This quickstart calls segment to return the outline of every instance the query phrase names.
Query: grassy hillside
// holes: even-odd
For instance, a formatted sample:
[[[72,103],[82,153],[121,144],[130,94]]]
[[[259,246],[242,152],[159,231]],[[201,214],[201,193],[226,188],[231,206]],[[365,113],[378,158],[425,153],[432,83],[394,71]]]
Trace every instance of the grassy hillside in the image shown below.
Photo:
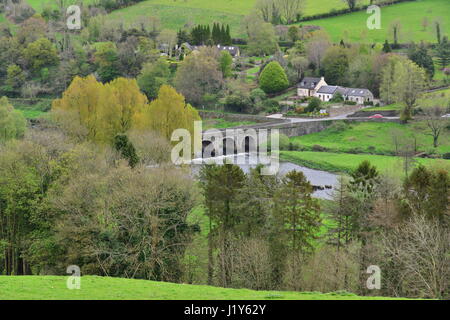
[[[179,29],[188,23],[199,24],[218,22],[230,24],[232,36],[243,36],[241,25],[243,17],[251,12],[254,7],[256,0],[225,0],[221,1],[195,0],[178,1],[174,0],[148,0],[126,8],[112,12],[110,18],[116,20],[121,20],[127,23],[133,22],[138,16],[155,16],[159,17],[164,28],[175,29]],[[345,3],[341,0],[307,0],[305,7],[304,14],[308,16],[320,13],[326,13],[334,9],[340,9],[345,8]],[[363,0],[364,4],[369,0]],[[31,1],[40,1],[38,0],[28,0]]]
[[[402,23],[400,42],[418,41],[422,40],[436,42],[436,38],[432,22],[436,18],[441,18],[443,23],[442,34],[448,34],[449,29],[450,1],[446,0],[416,0],[418,1],[401,3],[386,7],[381,8],[381,29],[377,30],[368,30],[366,23],[369,16],[365,11],[325,19],[309,21],[304,24],[317,25],[323,27],[330,35],[333,41],[337,42],[342,39],[353,42],[363,42],[367,43],[380,42],[384,42],[385,39],[392,40],[392,36],[389,30],[391,22],[397,19]],[[424,17],[428,17],[429,25],[427,29],[423,31],[422,22]]]
[[[361,152],[386,154],[395,153],[395,146],[392,135],[401,132],[408,137],[416,136],[417,140],[418,149],[425,151],[433,151],[433,141],[432,137],[428,135],[430,132],[424,121],[419,122],[412,122],[408,124],[372,122],[353,123],[342,127],[345,130],[337,130],[335,126],[321,132],[298,137],[291,138],[291,141],[303,146],[311,148],[315,145],[319,145],[325,147],[331,151],[338,152]],[[445,130],[442,134],[439,140],[440,145],[435,151],[441,154],[450,152],[450,130]]]
[[[42,299],[51,300],[62,299],[66,300],[75,299],[100,300],[104,299],[119,300],[141,299],[146,300],[249,300],[281,299],[286,300],[354,300],[377,299],[393,299],[380,297],[362,297],[348,293],[332,293],[324,294],[312,292],[288,292],[266,291],[256,291],[244,289],[228,289],[208,286],[177,284],[142,280],[88,276],[82,276],[81,281],[81,290],[69,290],[66,286],[67,277],[59,276],[0,276],[0,300],[13,299]]]
[[[395,172],[401,174],[403,169],[403,162],[401,157],[388,156],[360,154],[332,153],[328,152],[295,151],[281,151],[280,156],[282,160],[288,161],[311,168],[333,172],[352,172],[363,160],[368,160],[382,172]],[[417,164],[430,165],[438,165],[442,167],[450,168],[450,160],[440,160],[417,158]]]

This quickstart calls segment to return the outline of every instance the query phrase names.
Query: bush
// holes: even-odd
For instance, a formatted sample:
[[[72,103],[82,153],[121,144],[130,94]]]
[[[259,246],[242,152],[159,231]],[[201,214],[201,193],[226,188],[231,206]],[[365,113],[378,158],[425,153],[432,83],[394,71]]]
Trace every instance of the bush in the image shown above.
[[[285,90],[289,84],[285,71],[277,61],[272,61],[263,69],[259,78],[259,84],[261,89],[266,93],[276,93]]]
[[[306,113],[307,112],[311,112],[318,111],[320,108],[322,102],[319,98],[315,97],[313,97],[309,102],[307,108],[305,108]]]
[[[345,103],[343,104],[348,105],[355,105],[358,103],[354,101],[350,101],[348,100],[343,102]]]
[[[313,145],[312,148],[313,151],[320,152],[326,152],[328,149],[327,148],[320,145]]]
[[[444,153],[442,157],[444,158],[442,159],[445,159],[450,160],[450,153]]]
[[[344,100],[344,98],[340,92],[337,92],[337,93],[333,95],[333,96],[330,100],[330,102],[339,103],[339,102],[343,102]]]
[[[295,109],[295,113],[300,114],[304,113],[305,112],[305,108],[303,107],[296,107]]]

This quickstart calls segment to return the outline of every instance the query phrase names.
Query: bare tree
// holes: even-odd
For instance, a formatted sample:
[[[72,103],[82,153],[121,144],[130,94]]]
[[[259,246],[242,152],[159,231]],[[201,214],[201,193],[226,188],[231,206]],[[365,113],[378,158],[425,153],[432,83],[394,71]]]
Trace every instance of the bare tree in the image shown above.
[[[445,114],[445,110],[441,107],[435,106],[437,107],[430,108],[425,110],[425,115],[427,126],[431,132],[427,134],[433,137],[433,146],[436,148],[438,145],[438,140],[442,132],[448,124],[448,120],[441,117]]]
[[[277,0],[277,4],[283,17],[286,19],[286,23],[289,24],[293,23],[296,19],[298,15],[301,15],[303,7],[304,7],[305,0]]]
[[[357,5],[359,1],[360,0],[342,0],[343,2],[347,4],[350,10],[350,11],[354,11],[355,10]]]
[[[447,298],[449,293],[450,269],[450,233],[436,220],[429,220],[422,215],[414,214],[407,222],[394,228],[392,231],[385,232],[382,236],[382,241],[385,251],[384,260],[390,263],[390,268],[398,269],[396,273],[400,277],[396,279],[397,295],[416,297],[439,298]]]

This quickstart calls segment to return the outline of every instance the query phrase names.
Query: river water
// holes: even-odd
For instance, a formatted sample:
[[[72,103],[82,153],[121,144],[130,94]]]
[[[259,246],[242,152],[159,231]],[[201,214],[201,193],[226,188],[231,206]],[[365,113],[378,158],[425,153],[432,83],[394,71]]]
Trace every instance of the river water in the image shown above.
[[[314,186],[323,188],[323,190],[318,190],[314,191],[313,196],[317,198],[332,200],[332,192],[338,185],[338,175],[324,171],[312,169],[289,162],[280,162],[279,165],[278,175],[282,176],[294,170],[303,172],[306,177],[310,182]],[[213,162],[219,164],[223,164],[225,159],[237,164],[245,173],[249,173],[250,169],[256,167],[257,163],[248,163],[250,162],[248,154],[237,154],[239,155],[224,156],[205,159],[193,159],[191,162],[192,172],[197,175],[200,169],[205,160],[209,163]],[[244,157],[245,161],[241,161]],[[328,185],[328,189],[324,187]],[[237,161],[239,157],[239,161]]]

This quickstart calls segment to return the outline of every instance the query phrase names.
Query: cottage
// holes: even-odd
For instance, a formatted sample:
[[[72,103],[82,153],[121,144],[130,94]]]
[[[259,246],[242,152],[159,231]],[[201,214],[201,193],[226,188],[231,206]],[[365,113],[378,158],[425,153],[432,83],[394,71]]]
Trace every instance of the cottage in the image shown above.
[[[315,96],[316,92],[323,86],[327,86],[327,84],[324,79],[324,77],[318,78],[306,77],[301,80],[297,86],[297,96],[302,97],[308,97]]]
[[[358,104],[363,104],[367,102],[373,102],[374,98],[374,96],[371,91],[367,89],[353,88],[347,88],[347,89],[344,96],[345,100],[353,101],[357,103]]]
[[[332,99],[334,95],[338,92],[340,92],[342,96],[344,96],[346,89],[338,86],[330,86],[326,85],[321,87],[320,87],[314,95],[314,96],[318,98],[322,101],[326,102]]]
[[[353,101],[361,105],[368,102],[373,102],[374,98],[373,94],[368,89],[358,88],[348,88],[337,86],[328,85],[325,81],[324,77],[318,78],[306,77],[301,80],[297,86],[297,97],[311,97],[313,96],[318,98],[324,102],[330,101],[337,93],[341,94],[344,100]]]

